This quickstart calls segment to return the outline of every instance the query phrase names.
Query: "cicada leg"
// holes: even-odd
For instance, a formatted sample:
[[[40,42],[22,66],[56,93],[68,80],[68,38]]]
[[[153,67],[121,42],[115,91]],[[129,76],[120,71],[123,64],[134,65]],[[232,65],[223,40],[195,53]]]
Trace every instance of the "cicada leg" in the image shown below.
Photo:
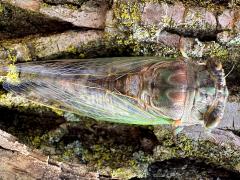
[[[187,55],[187,54],[181,46],[180,48],[179,48],[182,55],[184,57],[184,61],[186,61],[191,58]]]
[[[180,126],[182,125],[182,123],[180,119],[179,120],[175,120],[173,124],[172,123],[172,128],[173,140],[176,144],[177,141],[177,137],[180,132],[184,129],[184,126]]]

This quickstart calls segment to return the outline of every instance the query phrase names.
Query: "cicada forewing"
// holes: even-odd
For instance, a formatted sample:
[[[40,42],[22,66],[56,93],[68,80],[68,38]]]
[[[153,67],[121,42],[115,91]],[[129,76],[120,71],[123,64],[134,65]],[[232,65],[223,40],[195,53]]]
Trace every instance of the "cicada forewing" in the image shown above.
[[[95,119],[121,123],[140,124],[167,124],[172,123],[172,119],[166,116],[153,114],[139,106],[136,99],[127,95],[123,94],[117,90],[111,90],[96,83],[93,81],[112,77],[116,80],[126,75],[132,74],[134,73],[143,67],[153,64],[160,60],[157,58],[108,58],[104,59],[74,60],[58,60],[42,62],[28,63],[17,64],[17,68],[20,75],[20,79],[21,83],[17,84],[13,84],[6,82],[4,84],[4,88],[9,91],[13,92],[35,102],[37,102],[47,106],[59,108],[66,111],[70,111],[81,115],[90,117]]]

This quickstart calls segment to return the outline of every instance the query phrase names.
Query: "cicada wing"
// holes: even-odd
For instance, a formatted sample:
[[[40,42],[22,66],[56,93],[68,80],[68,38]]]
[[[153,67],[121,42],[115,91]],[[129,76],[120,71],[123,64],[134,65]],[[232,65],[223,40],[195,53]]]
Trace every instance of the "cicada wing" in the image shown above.
[[[132,99],[119,93],[100,88],[96,85],[87,82],[92,79],[103,79],[110,76],[117,78],[136,71],[148,65],[162,61],[156,57],[128,57],[126,58],[105,58],[81,60],[57,60],[41,62],[34,62],[17,64],[17,71],[21,73],[21,83],[14,85],[8,83],[4,83],[4,88],[9,91],[16,93],[29,99],[51,107],[56,107],[66,111],[69,111],[86,116],[91,117],[97,120],[102,120],[114,122],[136,124],[166,124],[170,123],[170,119],[164,116],[145,110],[137,105],[137,103]],[[76,83],[73,83],[70,79],[82,79]],[[168,60],[164,59],[163,63]]]
[[[82,76],[84,75],[91,76],[96,78],[100,78],[108,76],[115,75],[116,78],[125,74],[133,73],[138,69],[146,65],[161,61],[159,58],[155,57],[119,57],[117,58],[108,58],[86,59],[70,59],[62,60],[40,61],[36,62],[24,63],[17,64],[18,69],[20,72],[29,73],[48,75],[52,75],[71,76],[78,75]],[[170,60],[172,59],[167,59]]]
[[[67,88],[60,85],[61,83],[50,81],[45,78],[41,80],[35,81],[26,81],[17,85],[12,85],[6,82],[3,85],[5,89],[9,91],[25,97],[26,98],[50,107],[55,107],[67,111],[73,112],[80,115],[90,117],[99,120],[121,123],[136,124],[146,125],[163,124],[168,124],[172,123],[172,120],[166,117],[161,116],[157,116],[146,111],[135,104],[131,98],[125,96],[118,93],[108,91],[108,90],[95,87],[90,87],[83,84],[72,84],[73,88]],[[68,82],[68,86],[70,85]]]
[[[63,103],[65,102],[57,99],[61,98],[60,99],[64,98],[63,96],[59,94],[55,91],[56,92],[51,92],[51,89],[49,89],[47,84],[39,81],[35,82],[31,81],[25,81],[19,84],[12,84],[5,81],[2,86],[3,86],[4,89],[16,95],[23,97],[28,100],[32,101],[35,103],[43,105],[51,108],[55,108],[60,109],[66,111],[72,111],[72,107],[70,107],[66,104]],[[55,98],[51,98],[54,96],[55,96]],[[69,97],[64,97],[66,98],[68,98]],[[63,95],[66,96],[66,95],[67,94]]]

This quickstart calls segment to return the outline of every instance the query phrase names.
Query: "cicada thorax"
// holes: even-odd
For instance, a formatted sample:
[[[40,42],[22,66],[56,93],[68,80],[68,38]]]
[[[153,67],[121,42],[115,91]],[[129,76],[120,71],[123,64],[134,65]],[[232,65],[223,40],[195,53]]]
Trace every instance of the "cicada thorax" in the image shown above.
[[[167,62],[157,63],[148,68],[148,70],[144,72],[143,77],[143,90],[140,97],[143,101],[146,97],[149,101],[149,105],[156,113],[165,115],[175,120],[180,120],[183,116],[185,105],[186,103],[188,90],[191,84],[189,84],[188,75],[189,74],[188,69],[188,65],[182,61],[175,61],[171,62]]]
[[[94,80],[96,81],[91,80],[89,81],[96,83],[102,88],[106,88],[110,91],[114,91],[123,95],[130,98],[134,103],[145,111],[150,111],[154,114],[158,116],[165,116],[170,118],[174,120],[178,120],[182,118],[184,111],[188,93],[189,89],[193,87],[192,80],[193,73],[189,69],[188,64],[182,61],[163,61],[144,66],[140,68],[133,73],[128,73],[121,77],[111,76],[102,79]]]

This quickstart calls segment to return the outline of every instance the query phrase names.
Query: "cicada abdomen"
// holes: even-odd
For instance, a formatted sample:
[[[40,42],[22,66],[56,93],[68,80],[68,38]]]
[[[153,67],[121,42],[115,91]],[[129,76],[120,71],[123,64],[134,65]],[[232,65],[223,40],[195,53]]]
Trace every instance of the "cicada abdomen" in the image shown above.
[[[155,57],[140,57],[136,58],[113,58],[97,59],[75,60],[58,60],[42,62],[28,63],[17,64],[15,70],[18,74],[18,81],[6,80],[4,84],[5,89],[45,105],[55,107],[78,114],[100,120],[123,123],[147,125],[164,124],[175,124],[180,122],[183,125],[202,124],[208,127],[214,126],[222,118],[225,102],[227,95],[227,89],[225,84],[224,73],[222,67],[214,61],[205,65],[190,61],[186,62],[179,59],[163,59]],[[11,72],[9,68],[4,67],[3,71]]]

